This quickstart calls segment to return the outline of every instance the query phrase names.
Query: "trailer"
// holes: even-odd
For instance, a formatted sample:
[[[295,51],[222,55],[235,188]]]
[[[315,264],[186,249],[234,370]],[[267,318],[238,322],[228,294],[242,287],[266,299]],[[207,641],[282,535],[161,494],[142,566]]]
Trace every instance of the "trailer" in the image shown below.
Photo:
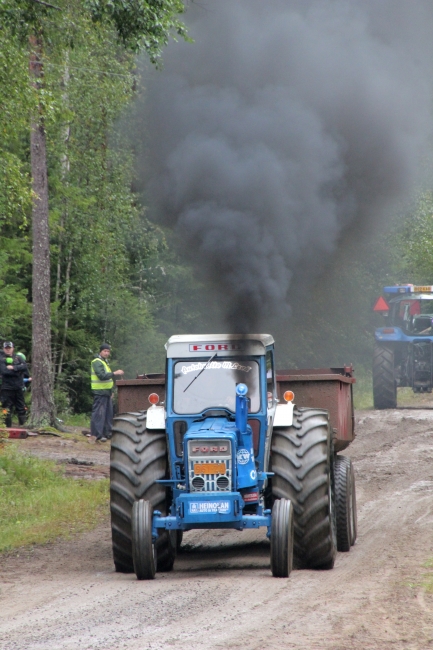
[[[271,543],[271,570],[275,577],[289,577],[293,561],[297,567],[328,569],[333,567],[337,550],[349,552],[357,537],[356,493],[353,466],[349,458],[339,454],[355,439],[352,388],[355,381],[352,367],[275,371],[274,340],[269,334],[253,335],[196,335],[171,337],[167,344],[167,373],[138,375],[136,379],[118,381],[118,414],[114,420],[111,450],[110,493],[113,555],[116,571],[134,571],[139,579],[153,578],[156,571],[171,571],[184,531],[200,528],[265,528]]]

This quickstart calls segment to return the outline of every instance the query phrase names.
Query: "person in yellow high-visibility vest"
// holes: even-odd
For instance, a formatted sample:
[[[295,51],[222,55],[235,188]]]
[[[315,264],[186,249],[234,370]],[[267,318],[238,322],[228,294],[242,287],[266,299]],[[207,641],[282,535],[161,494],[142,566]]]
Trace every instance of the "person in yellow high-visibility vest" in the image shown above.
[[[111,352],[111,346],[105,343],[100,346],[100,353],[91,363],[91,387],[93,395],[93,400],[91,422],[91,436],[95,437],[98,442],[106,442],[111,436],[111,432],[113,416],[113,410],[112,395],[114,387],[114,381],[113,377],[125,375],[123,370],[117,370],[113,372],[108,364],[108,358]]]

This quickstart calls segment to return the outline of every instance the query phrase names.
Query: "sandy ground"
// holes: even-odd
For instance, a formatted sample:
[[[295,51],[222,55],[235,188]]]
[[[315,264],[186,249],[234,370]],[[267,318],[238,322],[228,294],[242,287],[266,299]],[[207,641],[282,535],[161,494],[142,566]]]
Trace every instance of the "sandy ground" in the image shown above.
[[[433,597],[421,586],[431,571],[423,566],[433,553],[433,410],[357,411],[357,439],[346,452],[355,462],[358,498],[359,532],[357,543],[350,553],[339,553],[333,571],[293,571],[289,579],[272,579],[269,567],[269,545],[262,531],[229,532],[193,531],[184,536],[184,547],[171,574],[158,574],[153,582],[138,582],[133,575],[116,574],[113,570],[108,522],[100,528],[73,540],[27,550],[0,560],[0,647],[9,650],[105,649],[221,649],[264,650],[277,648],[354,650],[419,649],[433,648]],[[59,440],[44,441],[20,441],[21,446],[31,442],[31,453],[47,454],[59,461],[72,458],[96,463],[92,466],[68,463],[72,473],[83,467],[89,478],[106,473],[109,448],[91,447],[84,441],[61,446]]]

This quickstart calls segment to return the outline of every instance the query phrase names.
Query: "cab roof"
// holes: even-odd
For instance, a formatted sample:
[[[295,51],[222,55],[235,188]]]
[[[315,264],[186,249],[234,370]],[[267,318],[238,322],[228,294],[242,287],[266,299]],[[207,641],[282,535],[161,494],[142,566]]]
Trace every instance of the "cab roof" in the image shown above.
[[[389,294],[418,294],[433,293],[433,285],[420,285],[407,284],[403,285],[399,285],[387,286],[383,288],[384,293]]]
[[[272,336],[268,334],[198,334],[196,335],[175,335],[170,338],[165,345],[168,358],[181,357],[193,357],[208,356],[216,353],[219,356],[248,355],[264,355],[268,346],[274,344],[274,340]]]
[[[407,302],[408,301],[431,300],[433,300],[433,293],[425,294],[418,293],[416,294],[404,294],[394,297],[389,300],[390,303],[394,303],[403,301]]]

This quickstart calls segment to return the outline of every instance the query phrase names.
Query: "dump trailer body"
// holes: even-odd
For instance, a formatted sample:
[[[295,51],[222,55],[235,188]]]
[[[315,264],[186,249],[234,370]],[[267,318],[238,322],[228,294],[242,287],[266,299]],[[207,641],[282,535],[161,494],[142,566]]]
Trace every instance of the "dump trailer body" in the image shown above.
[[[336,368],[283,370],[277,371],[278,396],[280,400],[286,390],[292,390],[295,395],[294,401],[298,407],[309,407],[322,408],[329,411],[330,422],[333,433],[334,451],[339,452],[347,448],[355,436],[353,398],[352,386],[355,382],[353,375],[353,370],[351,366]]]
[[[120,380],[115,383],[118,389],[118,413],[136,412],[146,410],[149,406],[148,398],[151,393],[157,392],[160,398],[161,402],[165,402],[165,374],[151,374],[147,375],[139,375],[137,379],[127,380]]]

